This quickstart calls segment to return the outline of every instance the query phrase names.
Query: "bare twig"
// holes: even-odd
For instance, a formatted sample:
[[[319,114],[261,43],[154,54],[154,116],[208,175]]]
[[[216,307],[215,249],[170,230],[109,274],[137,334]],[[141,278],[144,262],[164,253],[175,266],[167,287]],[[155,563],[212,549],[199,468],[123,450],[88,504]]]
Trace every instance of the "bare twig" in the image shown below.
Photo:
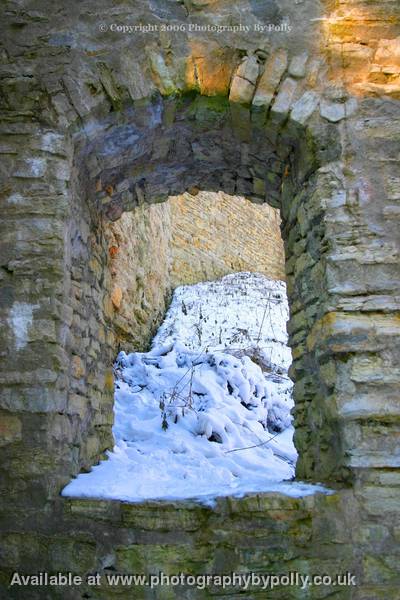
[[[277,437],[277,436],[281,434],[283,432],[279,432],[268,440],[259,444],[254,445],[246,447],[233,449],[225,451],[225,454],[231,453],[244,450],[251,449],[263,446],[267,444]]]

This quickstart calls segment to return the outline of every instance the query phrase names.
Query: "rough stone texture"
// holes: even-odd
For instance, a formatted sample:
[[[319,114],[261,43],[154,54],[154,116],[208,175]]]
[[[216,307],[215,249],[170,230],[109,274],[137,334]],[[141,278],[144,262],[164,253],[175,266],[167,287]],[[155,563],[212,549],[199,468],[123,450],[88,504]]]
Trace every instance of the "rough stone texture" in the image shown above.
[[[281,236],[279,211],[266,204],[256,205],[241,197],[192,190],[192,194],[171,197],[165,203],[139,206],[129,212],[125,212],[118,221],[106,224],[104,231],[107,248],[106,262],[101,269],[109,274],[109,295],[104,301],[115,331],[118,345],[125,350],[146,350],[155,330],[162,320],[173,289],[178,286],[208,280],[215,280],[229,273],[244,271],[260,272],[274,279],[285,279],[284,250]]]
[[[236,72],[232,81],[229,98],[231,102],[245,104],[250,104],[252,100],[256,88],[255,87],[259,73],[259,65],[257,57],[254,55],[247,58],[240,64]]]
[[[121,348],[125,349],[145,350],[164,315],[171,286],[170,279],[171,214],[170,202],[157,205],[143,205],[123,214],[119,220],[106,226],[105,231],[108,246],[109,262],[112,283],[111,296],[114,310],[113,321]]]
[[[260,79],[253,101],[254,106],[261,106],[267,108],[269,107],[279,85],[281,79],[287,68],[287,61],[288,59],[286,50],[280,49],[271,55],[266,63],[264,71]]]
[[[4,598],[31,600],[70,600],[89,597],[98,600],[130,597],[161,600],[172,599],[247,598],[251,600],[308,598],[312,600],[335,597],[345,600],[389,600],[398,598],[398,573],[399,507],[393,485],[398,479],[393,471],[364,484],[361,490],[342,489],[330,496],[319,495],[301,499],[293,499],[277,494],[252,494],[242,499],[220,498],[213,510],[193,502],[126,504],[118,502],[77,500],[65,501],[61,511],[32,530],[33,520],[28,517],[14,526],[13,530],[1,538],[2,568],[0,583]],[[188,586],[161,586],[151,589],[145,586],[107,585],[107,576],[119,574],[188,575],[229,574],[233,572],[281,575],[296,572],[302,575],[328,575],[333,579],[351,573],[356,579],[357,586],[312,586],[303,591],[298,587],[281,586],[266,590],[250,586],[246,593],[238,589],[209,586],[199,590]],[[75,587],[6,587],[18,558],[26,573],[68,571],[83,578],[83,584]],[[86,575],[100,574],[100,585],[86,585]],[[387,504],[386,516],[382,517],[382,499]]]
[[[353,487],[345,502],[357,525],[352,551],[361,582],[353,597],[365,600],[398,596],[398,551],[399,461],[398,366],[399,358],[399,143],[400,139],[398,57],[400,4],[396,1],[354,0],[294,3],[290,0],[227,2],[141,2],[136,6],[87,1],[74,8],[57,0],[49,13],[48,2],[5,2],[1,60],[1,292],[1,415],[6,443],[2,448],[3,522],[8,571],[29,564],[30,572],[43,564],[85,571],[93,566],[95,506],[85,524],[72,516],[68,523],[61,518],[63,505],[58,492],[70,476],[93,463],[112,442],[112,361],[119,346],[114,314],[120,296],[113,294],[105,227],[139,204],[160,202],[194,187],[244,196],[258,203],[266,201],[281,210],[291,316],[290,342],[293,349],[299,477],[344,481]],[[245,22],[251,27],[269,22],[278,25],[287,14],[293,25],[292,32],[161,32],[154,35],[113,31],[111,24],[124,25],[133,21],[182,24],[197,20],[206,25]],[[244,59],[256,62],[260,65],[253,100],[261,83],[270,95],[262,102],[228,103],[232,80]],[[319,572],[333,549],[340,559],[347,556],[345,546],[333,546],[335,535],[329,527],[312,565]],[[335,514],[316,511],[318,538]],[[267,66],[284,51],[288,60],[273,78]],[[304,93],[317,93],[320,111],[304,108]],[[308,55],[304,78],[292,61],[306,51]],[[237,518],[224,514],[224,527],[233,537]],[[127,526],[128,546],[139,542],[139,531]],[[265,550],[249,565],[262,569],[266,559]],[[140,546],[137,561],[153,562]],[[172,566],[177,558],[166,550],[166,563]],[[285,540],[290,547],[296,538],[287,530]],[[270,111],[276,97],[283,111]],[[261,519],[268,522],[268,508],[263,508]],[[132,564],[125,553],[125,566]]]
[[[354,501],[353,492],[344,490],[334,495],[294,499],[276,494],[250,495],[243,499],[221,498],[213,509],[198,505],[193,502],[128,504],[103,501],[66,501],[56,523],[44,523],[33,536],[29,529],[29,523],[20,524],[1,542],[4,548],[2,584],[6,583],[15,563],[15,554],[20,552],[26,572],[58,570],[64,571],[67,563],[71,572],[84,578],[95,572],[101,575],[101,586],[80,585],[73,588],[19,588],[15,586],[7,590],[7,598],[41,599],[69,599],[90,597],[96,600],[125,597],[163,599],[242,598],[244,593],[236,588],[207,586],[203,591],[187,586],[149,588],[144,586],[109,586],[105,577],[115,574],[180,574],[193,575],[242,573],[285,574],[296,570],[303,575],[311,574],[340,575],[350,572],[360,581],[363,567],[353,554],[352,544],[356,538],[360,546],[371,546],[374,551],[382,551],[395,536],[395,526],[372,526],[360,530],[358,520],[350,507]],[[263,590],[254,586],[244,596],[250,600],[284,598],[289,600],[301,597],[316,599],[331,597],[335,587],[311,587],[305,592],[296,587],[277,587],[273,590]],[[373,565],[368,574],[369,581],[374,582],[380,563],[372,554],[364,558],[367,568]],[[339,597],[344,600],[351,598],[355,588],[341,588]],[[385,591],[395,590],[396,582],[394,578],[386,582]]]
[[[388,0],[381,2],[376,0],[366,1],[343,0],[343,2],[335,3],[328,19],[325,23],[325,30],[331,70],[331,76],[336,80],[342,80],[351,91],[357,95],[366,95],[386,96],[399,99],[399,73],[400,40],[399,33],[400,7],[398,2]]]
[[[182,284],[216,279],[229,273],[243,271],[260,272],[273,279],[285,279],[284,262],[284,249],[280,231],[280,213],[266,204],[256,205],[243,198],[222,193],[217,194],[202,192],[194,196],[188,193],[168,200],[171,208],[171,222],[170,275],[172,288]]]

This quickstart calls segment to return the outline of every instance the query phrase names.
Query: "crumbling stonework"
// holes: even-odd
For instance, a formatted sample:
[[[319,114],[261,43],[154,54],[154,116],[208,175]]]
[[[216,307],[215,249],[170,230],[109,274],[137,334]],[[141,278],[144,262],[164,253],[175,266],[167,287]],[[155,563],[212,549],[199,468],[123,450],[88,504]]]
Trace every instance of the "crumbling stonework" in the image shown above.
[[[119,342],[115,310],[122,298],[112,290],[109,249],[104,228],[137,206],[159,202],[193,188],[238,195],[280,208],[291,314],[289,329],[294,358],[296,444],[299,451],[298,477],[350,484],[341,522],[353,524],[351,556],[361,580],[351,597],[362,599],[395,598],[398,584],[399,451],[398,369],[399,345],[399,275],[398,210],[400,182],[397,172],[399,157],[399,4],[391,0],[304,2],[262,0],[185,2],[140,2],[138,6],[113,6],[101,1],[80,3],[76,10],[61,2],[53,2],[51,15],[47,3],[6,2],[2,53],[1,192],[2,214],[0,310],[2,318],[1,360],[2,477],[8,489],[2,512],[8,556],[2,581],[24,561],[26,539],[33,541],[37,566],[47,557],[53,569],[58,558],[47,525],[59,530],[64,567],[88,571],[94,566],[83,550],[95,553],[96,529],[90,517],[66,522],[60,518],[66,506],[57,495],[70,476],[91,465],[112,442],[112,362]],[[335,513],[327,511],[322,518],[331,537],[322,538],[311,566],[320,572],[336,541]],[[179,26],[176,33],[167,31],[146,37],[120,32],[114,27],[134,20]],[[194,20],[204,25],[226,24],[228,19],[249,24],[250,31],[190,33],[186,27]],[[165,525],[165,543],[151,564],[176,564],[176,556],[169,544],[177,528]],[[143,561],[149,559],[140,542],[147,536],[128,526],[124,543]],[[289,35],[277,30],[268,36],[255,26],[269,22],[278,28],[288,14],[293,27]],[[243,555],[240,563],[250,569],[262,569],[267,555]],[[229,513],[223,527],[236,532],[237,520]],[[345,544],[334,547],[346,561],[350,551]],[[12,597],[28,597],[25,590],[5,591]],[[74,540],[70,554],[64,554],[67,538]],[[322,513],[318,509],[311,521],[313,529]],[[291,531],[284,532],[289,545],[293,540]],[[346,521],[346,511],[355,518]]]

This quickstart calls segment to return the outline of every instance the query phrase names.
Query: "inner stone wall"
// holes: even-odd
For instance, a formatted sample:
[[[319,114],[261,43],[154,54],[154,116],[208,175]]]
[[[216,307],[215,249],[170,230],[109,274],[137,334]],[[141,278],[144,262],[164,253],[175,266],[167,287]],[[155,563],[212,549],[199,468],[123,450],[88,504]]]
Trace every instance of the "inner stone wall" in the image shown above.
[[[215,279],[233,272],[247,271],[260,272],[273,279],[285,280],[285,259],[283,242],[281,236],[279,211],[266,204],[257,205],[241,197],[218,193],[196,192],[174,197],[169,200],[171,207],[171,284],[173,288],[184,283],[193,283]]]
[[[114,223],[106,223],[105,230],[109,257],[108,268],[110,269],[111,283],[109,308],[121,349],[128,350],[145,350],[164,315],[170,291],[170,273],[171,215],[170,206],[168,202],[158,205],[144,205],[122,215],[120,219]]]
[[[156,205],[143,205],[123,214],[117,222],[105,224],[104,233],[108,251],[107,263],[104,269],[109,269],[110,284],[109,297],[105,299],[105,311],[111,319],[120,348],[142,350],[146,349],[157,327],[161,321],[173,289],[181,285],[216,279],[230,273],[241,271],[260,272],[273,279],[285,279],[283,242],[281,238],[279,211],[266,205],[256,205],[243,198],[220,193],[200,192],[196,191],[194,195],[187,193]]]
[[[63,415],[52,416],[50,402],[43,397],[41,406],[50,412],[48,436],[51,445],[53,420],[57,422],[60,446],[64,445],[70,449],[57,455],[57,470],[66,484],[70,470],[87,469],[113,443],[111,429],[113,418],[113,363],[119,350],[146,350],[164,314],[174,286],[203,280],[202,260],[209,259],[208,276],[212,279],[233,271],[232,264],[239,264],[253,271],[252,256],[256,265],[270,271],[274,254],[282,261],[282,243],[276,209],[254,205],[244,199],[225,197],[225,202],[218,205],[218,194],[200,194],[191,198],[188,194],[160,204],[141,204],[111,223],[83,195],[84,186],[76,171],[72,181],[73,194],[66,221],[68,248],[62,268],[64,280],[61,290],[67,307],[66,322],[61,325],[64,350],[70,358],[55,367],[59,373],[57,407],[67,406]],[[205,235],[203,251],[190,243],[190,251],[185,251],[182,231],[190,231],[198,236]],[[255,230],[246,258],[236,261],[238,234],[243,248],[251,229]],[[199,230],[200,205],[204,199],[210,209],[205,211],[205,222]],[[235,236],[224,224],[224,220],[237,219]],[[246,220],[247,210],[253,218],[258,214],[258,228]],[[49,480],[56,476],[51,471],[53,463],[50,457],[47,462]],[[207,248],[207,241],[208,231],[212,232],[213,248]],[[221,209],[222,224],[213,220]],[[49,486],[59,487],[60,481],[56,478]],[[263,265],[260,258],[263,253],[266,257]],[[282,272],[282,262],[275,270]],[[231,233],[224,239],[226,230]],[[68,455],[71,463],[67,466]],[[187,207],[183,213],[182,205]]]

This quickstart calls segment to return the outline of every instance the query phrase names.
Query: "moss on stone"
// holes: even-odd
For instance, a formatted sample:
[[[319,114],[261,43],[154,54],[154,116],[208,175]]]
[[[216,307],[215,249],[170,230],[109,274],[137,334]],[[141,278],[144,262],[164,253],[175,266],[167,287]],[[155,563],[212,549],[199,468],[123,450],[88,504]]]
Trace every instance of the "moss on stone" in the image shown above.
[[[202,96],[197,94],[194,99],[190,107],[189,114],[195,117],[196,121],[203,123],[208,123],[214,121],[219,121],[229,113],[229,99],[225,96]]]

